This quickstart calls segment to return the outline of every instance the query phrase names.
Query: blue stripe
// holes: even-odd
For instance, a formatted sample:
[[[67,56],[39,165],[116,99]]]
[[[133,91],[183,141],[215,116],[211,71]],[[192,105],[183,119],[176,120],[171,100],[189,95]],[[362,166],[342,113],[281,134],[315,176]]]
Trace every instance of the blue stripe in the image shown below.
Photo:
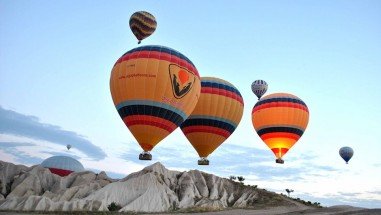
[[[242,97],[240,93],[235,87],[228,85],[225,83],[223,83],[215,81],[211,81],[207,80],[208,81],[202,80],[201,83],[201,87],[207,87],[223,89],[234,93]]]
[[[188,119],[181,124],[180,127],[182,129],[192,126],[209,126],[218,128],[223,129],[229,132],[230,134],[233,133],[236,127],[235,127],[228,123],[225,123],[225,122],[212,119],[204,119],[198,118],[194,118],[192,119]]]
[[[195,66],[186,56],[175,50],[171,48],[163,46],[152,45],[149,45],[145,46],[141,46],[137,48],[135,48],[125,53],[123,56],[127,54],[128,54],[139,51],[155,51],[162,52],[179,57],[179,58],[184,60],[186,61],[195,67]]]
[[[151,106],[158,107],[170,110],[170,111],[174,112],[182,117],[184,121],[187,117],[187,115],[182,111],[169,105],[169,104],[162,103],[150,100],[127,100],[116,105],[116,109],[119,111],[122,108],[127,106],[136,105],[146,105]]]
[[[302,100],[294,98],[288,97],[274,97],[272,98],[266,98],[260,101],[255,104],[254,108],[259,106],[265,104],[273,102],[287,102],[299,104],[305,106],[307,108],[308,108],[307,106]]]
[[[257,131],[258,135],[261,136],[268,133],[283,132],[295,134],[299,136],[302,136],[304,132],[303,130],[291,127],[267,127],[269,128],[264,128]]]
[[[191,115],[187,118],[190,119],[208,119],[221,121],[229,124],[234,127],[237,127],[237,124],[232,121],[229,120],[224,118],[216,117],[212,116],[200,115]]]

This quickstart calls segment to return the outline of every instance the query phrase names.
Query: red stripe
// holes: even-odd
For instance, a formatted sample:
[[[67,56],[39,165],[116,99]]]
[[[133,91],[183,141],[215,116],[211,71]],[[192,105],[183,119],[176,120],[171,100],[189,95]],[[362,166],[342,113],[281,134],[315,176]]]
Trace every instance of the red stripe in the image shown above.
[[[146,115],[131,115],[123,118],[123,120],[127,126],[140,125],[148,125],[158,127],[162,129],[166,130],[169,132],[171,132],[177,128],[177,126],[173,123],[170,121],[158,117]]]
[[[297,140],[301,137],[300,136],[296,134],[284,132],[275,132],[271,133],[268,133],[261,135],[261,139],[264,140],[271,138],[287,138]]]
[[[236,100],[242,104],[243,106],[243,98],[240,96],[233,92],[222,89],[209,87],[202,87],[201,89],[201,93],[206,93],[220,95],[224,96],[229,97]]]
[[[49,168],[50,172],[57,175],[62,176],[60,177],[66,176],[73,172],[74,171],[61,169],[53,168]]]
[[[285,154],[287,153],[288,149],[286,148],[273,148],[271,149],[276,156],[280,155],[279,154],[279,150],[281,153],[280,157],[281,157]]]
[[[256,111],[268,108],[277,107],[284,107],[295,108],[303,110],[307,112],[309,112],[307,107],[303,105],[297,103],[289,102],[272,102],[270,103],[266,103],[258,106],[254,108],[253,107],[252,113],[256,112]]]
[[[182,129],[183,133],[186,135],[190,133],[197,132],[202,132],[216,134],[224,137],[227,138],[230,136],[230,133],[227,131],[223,129],[210,126],[189,126]]]
[[[189,62],[174,55],[171,55],[167,53],[155,51],[135,51],[135,52],[128,54],[125,55],[118,59],[119,60],[115,63],[120,63],[131,59],[144,58],[163,60],[164,60],[168,61],[172,63],[175,63],[180,66],[186,68],[193,73],[198,77],[200,77],[197,69],[191,64]]]

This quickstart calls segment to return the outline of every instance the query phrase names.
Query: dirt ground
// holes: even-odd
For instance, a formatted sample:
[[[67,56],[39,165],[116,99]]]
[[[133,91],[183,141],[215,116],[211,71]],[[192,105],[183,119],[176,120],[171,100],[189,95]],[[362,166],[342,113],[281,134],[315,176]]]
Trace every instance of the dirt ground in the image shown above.
[[[346,215],[381,215],[381,209],[370,209],[358,208],[346,206],[333,206],[335,207],[330,207],[314,209],[308,208],[309,209],[298,207],[272,207],[274,208],[256,210],[252,209],[235,209],[220,211],[213,212],[193,213],[149,213],[145,214],[137,213],[140,215],[150,215],[154,214],[163,215],[173,215],[177,214],[192,215],[277,215],[281,214],[283,215],[287,214],[296,215],[304,214],[319,215],[329,215],[333,214]],[[44,213],[12,212],[0,212],[0,215],[25,215],[48,214],[57,214],[53,212],[48,213]],[[58,214],[92,214],[91,212],[77,213],[70,212],[66,213],[61,212]],[[104,214],[125,214],[123,213],[116,213],[106,212]],[[97,214],[101,214],[103,213],[94,213]]]
[[[381,215],[381,209],[368,209],[348,207],[344,207],[336,208],[338,207],[333,207],[314,209],[302,209],[297,207],[293,208],[287,207],[274,207],[274,208],[258,210],[242,209],[237,209],[221,211],[216,212],[194,213],[184,213],[187,215],[201,215],[199,214],[206,215],[278,215],[282,214],[283,215],[287,214],[296,215],[302,214],[321,215],[329,215],[333,214],[348,215]],[[162,215],[174,215],[167,212],[167,214],[163,213]]]
[[[184,213],[184,215],[194,215],[198,214],[207,215],[266,215],[285,214],[296,215],[300,214],[323,215],[333,214],[348,215],[377,215],[375,214],[381,215],[381,209],[369,209],[359,208],[347,206],[337,206],[321,208],[310,208],[303,206],[299,207],[276,207],[265,209],[256,210],[250,209],[238,209],[219,211],[215,212],[195,213]],[[156,215],[174,215],[169,213],[162,213]]]

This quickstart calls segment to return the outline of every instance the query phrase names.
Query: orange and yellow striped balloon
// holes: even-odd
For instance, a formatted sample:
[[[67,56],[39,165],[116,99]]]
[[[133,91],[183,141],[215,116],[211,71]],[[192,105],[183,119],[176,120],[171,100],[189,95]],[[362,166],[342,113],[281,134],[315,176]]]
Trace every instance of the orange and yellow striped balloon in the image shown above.
[[[197,70],[193,63],[185,56],[177,51],[163,46],[143,46],[129,51],[119,58],[112,69],[110,81],[110,89],[115,106],[119,114],[144,151],[150,151],[158,143],[167,136],[174,130],[190,115],[197,103],[201,88],[199,75]]]
[[[156,29],[157,23],[155,17],[151,14],[145,11],[138,11],[133,14],[130,18],[129,22],[130,28],[133,33],[135,36],[139,41],[139,45],[141,41],[142,40],[153,34]]]
[[[232,134],[242,118],[244,103],[240,92],[230,83],[222,79],[211,77],[201,77],[201,94],[198,102],[193,112],[188,118],[180,127],[182,131],[193,146],[201,158],[205,158],[210,154],[218,147]]]
[[[274,93],[261,98],[255,105],[252,111],[252,119],[253,125],[258,135],[273,152],[278,159],[281,159],[300,138],[304,132],[308,124],[309,118],[309,111],[307,106],[299,97],[286,93]]]

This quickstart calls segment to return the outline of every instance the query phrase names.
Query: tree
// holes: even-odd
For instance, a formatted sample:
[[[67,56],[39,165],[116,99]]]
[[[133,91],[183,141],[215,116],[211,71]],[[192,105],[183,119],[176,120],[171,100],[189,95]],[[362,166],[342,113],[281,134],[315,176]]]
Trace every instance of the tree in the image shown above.
[[[242,182],[246,179],[242,176],[237,176],[237,178],[239,182]]]
[[[231,175],[230,177],[229,175],[229,179],[233,181],[236,180],[236,176]]]
[[[295,191],[291,189],[285,189],[285,190],[288,194],[289,198],[290,197],[290,193]]]
[[[119,211],[122,207],[116,203],[114,202],[113,202],[107,206],[110,212],[111,211]]]

